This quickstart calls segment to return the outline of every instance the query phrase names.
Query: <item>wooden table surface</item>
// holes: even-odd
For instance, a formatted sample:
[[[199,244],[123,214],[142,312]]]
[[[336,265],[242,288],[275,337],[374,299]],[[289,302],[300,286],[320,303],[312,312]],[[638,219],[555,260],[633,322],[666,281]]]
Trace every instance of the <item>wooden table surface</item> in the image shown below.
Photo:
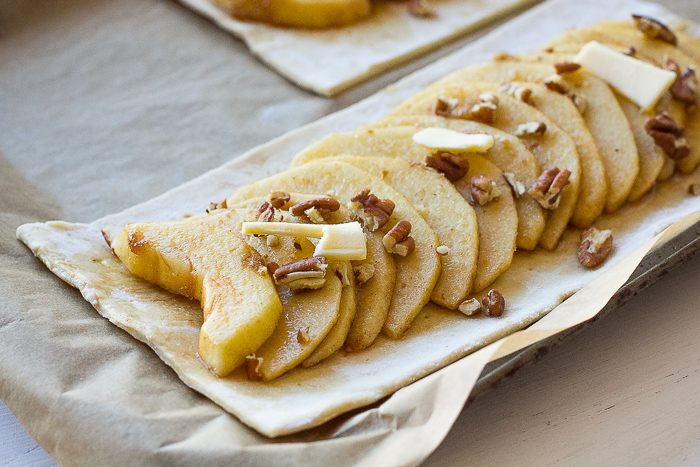
[[[675,270],[615,312],[591,325],[535,364],[523,369],[464,409],[445,441],[424,465],[461,465],[700,465],[700,301],[700,256]],[[298,90],[247,57],[244,65],[271,76],[289,102],[303,98],[302,120],[310,121],[365,97],[400,76],[465,43],[461,41],[438,53],[393,72],[332,101],[327,101]],[[0,466],[42,466],[55,465],[52,459],[27,433],[4,404],[0,401]],[[0,33],[9,30],[10,41],[0,38],[0,57],[12,47],[12,24],[3,23],[3,10],[11,20],[22,14],[34,14],[41,1],[23,1],[12,5],[0,3]],[[82,0],[89,7],[78,19],[95,14],[107,26],[129,2],[112,2]],[[204,21],[189,18],[191,12],[169,4],[169,8],[201,28],[241,54],[247,53],[243,46],[227,38]],[[662,3],[685,17],[700,22],[700,5],[696,0],[668,1]],[[246,146],[234,147],[237,152],[276,136],[299,123],[279,121],[277,126],[253,135]],[[75,218],[89,220],[105,213],[76,208]],[[11,100],[6,94],[0,104],[6,104]],[[6,135],[0,134],[0,148]],[[155,186],[155,194],[164,187]],[[183,173],[183,181],[191,176]],[[34,30],[33,37],[42,33]]]

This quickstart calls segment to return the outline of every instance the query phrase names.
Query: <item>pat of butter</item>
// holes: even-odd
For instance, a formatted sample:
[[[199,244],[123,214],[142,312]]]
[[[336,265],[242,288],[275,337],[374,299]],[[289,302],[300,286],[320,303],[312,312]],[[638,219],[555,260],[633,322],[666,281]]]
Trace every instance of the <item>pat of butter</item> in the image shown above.
[[[492,135],[484,134],[467,134],[447,129],[439,128],[427,128],[418,132],[413,135],[413,140],[417,143],[432,149],[443,150],[458,150],[470,152],[485,152],[493,146],[494,140]]]
[[[293,236],[300,236],[320,239],[314,251],[314,256],[324,256],[330,260],[366,260],[367,252],[365,235],[359,222],[352,222],[341,224],[302,224],[282,222],[242,222],[242,234]]]
[[[242,234],[265,235],[294,236],[317,238],[322,238],[324,233],[323,229],[326,225],[314,224],[303,224],[284,222],[242,222]]]
[[[659,99],[670,87],[676,79],[676,74],[671,71],[665,70],[645,62],[615,51],[595,41],[586,44],[574,58],[573,61],[582,65],[615,88],[619,92],[636,103],[644,110],[652,109]]]
[[[366,259],[367,253],[366,241],[364,233],[361,226],[358,222],[348,222],[350,223],[338,224],[324,225],[324,233],[317,245],[315,249],[314,256],[324,256],[331,260],[362,260]]]

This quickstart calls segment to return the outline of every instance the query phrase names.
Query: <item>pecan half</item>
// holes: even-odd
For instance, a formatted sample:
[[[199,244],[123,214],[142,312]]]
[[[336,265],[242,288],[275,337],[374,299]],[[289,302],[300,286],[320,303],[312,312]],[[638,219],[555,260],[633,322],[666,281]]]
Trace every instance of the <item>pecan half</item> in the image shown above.
[[[274,208],[281,209],[290,201],[291,197],[289,193],[278,191],[274,191],[269,194],[270,199],[270,203]]]
[[[569,179],[571,172],[567,169],[561,170],[557,168],[544,170],[542,173],[529,189],[528,192],[544,209],[553,210],[557,209],[559,205],[561,197],[560,195],[564,187],[569,183]]]
[[[357,218],[361,219],[365,227],[370,231],[375,231],[385,225],[388,221],[396,205],[390,199],[379,199],[366,188],[352,198],[349,204],[349,208]]]
[[[558,74],[554,74],[545,79],[543,83],[547,88],[553,91],[561,94],[565,94],[571,90],[571,86],[562,76]]]
[[[309,290],[318,289],[324,286],[326,281],[326,268],[327,270],[326,258],[322,256],[306,258],[278,267],[274,272],[273,276],[277,284],[286,284],[294,291]]]
[[[366,282],[371,279],[374,275],[375,271],[375,267],[370,263],[363,263],[353,267],[354,276],[357,284],[362,284]]]
[[[599,230],[592,226],[581,235],[581,242],[578,248],[577,257],[580,264],[587,268],[593,268],[601,264],[608,256],[612,248],[613,241],[612,232],[609,230]]]
[[[638,29],[649,39],[657,39],[668,43],[672,45],[677,45],[677,39],[675,35],[669,27],[657,20],[648,16],[633,14],[632,19],[635,26]]]
[[[411,0],[408,6],[408,10],[411,15],[418,18],[434,18],[437,16],[437,12],[426,1],[422,0]]]
[[[559,75],[575,72],[581,68],[580,64],[572,62],[558,62],[553,64],[556,73]]]
[[[516,199],[523,195],[526,191],[525,185],[516,178],[515,174],[507,172],[503,172],[503,176],[509,185],[513,194]]]
[[[477,314],[481,311],[481,305],[477,298],[472,298],[463,302],[458,306],[458,310],[462,313],[467,316],[473,316]]]
[[[245,357],[245,368],[248,379],[252,381],[262,381],[262,376],[260,372],[260,366],[262,365],[263,359],[255,356],[255,354],[252,354]]]
[[[664,111],[654,117],[647,120],[645,126],[645,130],[652,138],[657,146],[661,148],[667,156],[674,160],[678,160],[687,157],[690,153],[690,149],[684,136],[684,128],[677,125],[675,121]]]
[[[290,210],[291,214],[295,216],[300,216],[304,214],[314,223],[319,224],[327,222],[323,216],[323,213],[339,211],[340,207],[340,203],[335,199],[331,198],[319,198],[317,199],[310,200],[294,205]]]
[[[691,106],[697,105],[698,101],[698,82],[695,71],[692,67],[687,68],[685,72],[681,73],[681,69],[676,61],[669,57],[665,57],[663,68],[676,73],[676,79],[669,89],[673,97]]]
[[[539,122],[528,122],[523,124],[518,125],[513,135],[520,137],[525,136],[541,136],[545,134],[547,127],[545,123]]]
[[[470,182],[470,191],[473,202],[477,203],[482,206],[493,200],[498,199],[501,194],[495,182],[489,178],[482,175],[473,176]]]
[[[498,88],[498,92],[508,95],[517,99],[525,103],[528,103],[532,93],[531,89],[519,83],[507,83]]]
[[[314,208],[320,211],[334,212],[340,209],[340,203],[336,199],[330,198],[320,198],[316,199],[310,200],[294,205],[289,211],[295,216],[299,216],[309,209]]]
[[[501,317],[504,311],[506,303],[504,298],[502,294],[495,289],[491,289],[487,294],[482,300],[482,306],[484,311],[488,316],[495,317]]]
[[[395,254],[402,256],[406,256],[415,250],[415,240],[409,235],[412,227],[409,221],[401,220],[384,236],[382,240],[384,248],[388,253]]]
[[[425,157],[425,165],[434,169],[443,174],[449,181],[453,182],[462,178],[468,172],[469,164],[467,159],[458,155],[443,151],[439,151]]]

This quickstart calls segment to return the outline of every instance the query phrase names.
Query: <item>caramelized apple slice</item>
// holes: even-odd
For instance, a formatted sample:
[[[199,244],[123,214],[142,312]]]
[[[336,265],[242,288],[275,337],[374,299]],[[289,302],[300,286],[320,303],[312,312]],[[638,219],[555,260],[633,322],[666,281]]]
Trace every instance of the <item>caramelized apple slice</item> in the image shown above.
[[[200,357],[217,376],[225,376],[242,364],[248,354],[256,351],[272,334],[282,313],[282,306],[270,277],[257,254],[246,245],[238,230],[223,227],[227,215],[226,211],[206,217],[167,223],[127,224],[113,245],[115,253],[132,273],[172,292],[201,301],[204,314],[204,322],[200,331],[199,346]]]
[[[228,10],[234,18],[264,22],[278,26],[319,29],[344,26],[355,22],[369,15],[371,11],[371,5],[369,0],[269,0],[265,1],[255,0],[216,0],[219,5]]]

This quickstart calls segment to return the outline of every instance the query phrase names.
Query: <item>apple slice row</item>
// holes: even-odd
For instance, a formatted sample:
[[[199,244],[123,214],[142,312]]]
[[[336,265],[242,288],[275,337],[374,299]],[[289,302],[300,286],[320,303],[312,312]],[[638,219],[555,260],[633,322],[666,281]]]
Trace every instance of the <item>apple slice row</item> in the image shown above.
[[[682,73],[689,69],[697,70],[699,66],[696,60],[684,50],[682,41],[679,46],[669,43],[662,39],[653,39],[630,23],[620,22],[603,22],[586,28],[568,31],[549,43],[548,47],[556,49],[561,46],[576,44],[581,46],[591,41],[596,41],[614,47],[625,49],[632,47],[642,60],[649,60],[657,66],[663,66],[667,58],[673,59]],[[691,173],[700,162],[700,151],[692,149],[700,147],[700,113],[693,112],[688,114],[685,124],[687,143],[691,150],[690,154],[675,162],[682,173]],[[657,21],[649,19],[659,26],[659,29],[668,28]],[[695,105],[691,102],[687,102],[691,107]],[[697,101],[697,93],[694,100]]]
[[[696,149],[700,140],[700,112],[689,112],[698,103],[695,76],[698,43],[679,33],[682,43],[669,44],[667,27],[648,18],[643,21],[645,33],[627,23],[609,22],[565,33],[544,50],[512,56],[458,70],[405,101],[384,118],[349,132],[328,135],[297,154],[288,170],[245,186],[204,215],[177,222],[127,225],[112,247],[131,272],[168,290],[201,301],[204,316],[198,353],[211,370],[222,378],[243,364],[250,379],[270,381],[299,366],[313,366],[341,350],[358,351],[371,346],[381,331],[392,339],[402,338],[428,300],[450,309],[461,308],[472,294],[484,291],[509,268],[516,249],[555,249],[567,225],[587,229],[603,211],[614,212],[626,201],[637,201],[659,181],[669,179],[675,171],[692,172],[700,160],[700,150],[687,151],[686,145]],[[673,71],[660,71],[671,90],[660,96],[639,87],[637,97],[653,98],[646,109],[632,93],[625,98],[596,74],[595,66],[581,68],[573,58],[593,39],[617,51],[629,50],[638,59]],[[320,230],[355,226],[367,252],[363,259],[328,258],[316,253],[326,240],[313,238]],[[242,234],[243,222],[251,222],[263,230]],[[278,223],[286,233],[280,237],[270,233]],[[600,247],[609,252],[612,239],[607,237]],[[659,37],[648,38],[650,26]],[[579,259],[586,268],[598,265]]]

